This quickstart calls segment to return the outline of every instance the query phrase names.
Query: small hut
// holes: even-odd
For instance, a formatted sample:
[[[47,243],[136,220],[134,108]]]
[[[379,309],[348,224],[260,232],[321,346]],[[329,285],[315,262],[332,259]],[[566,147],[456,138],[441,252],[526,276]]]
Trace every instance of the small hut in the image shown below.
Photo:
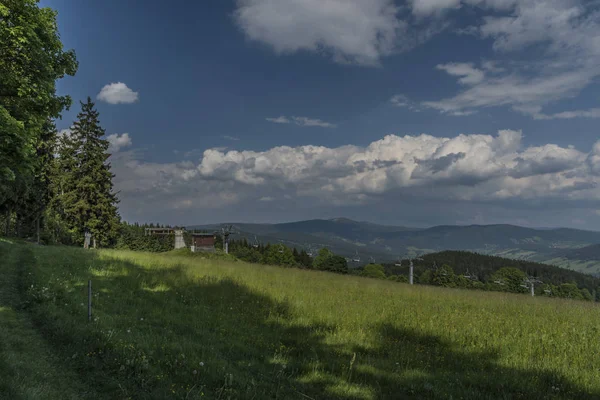
[[[215,252],[215,235],[212,233],[192,233],[191,236],[192,236],[191,251],[194,252]]]

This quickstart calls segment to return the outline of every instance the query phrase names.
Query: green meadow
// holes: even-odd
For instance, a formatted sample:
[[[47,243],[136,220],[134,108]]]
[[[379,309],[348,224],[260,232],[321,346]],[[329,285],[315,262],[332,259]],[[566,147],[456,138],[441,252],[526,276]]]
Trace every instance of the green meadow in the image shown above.
[[[99,251],[25,245],[0,241],[0,399],[467,399],[600,399],[600,308],[594,303],[478,291],[469,291],[405,284],[323,272],[249,264],[229,259],[179,253],[154,254],[106,250]],[[93,315],[90,323],[87,314],[87,283],[91,278],[93,289]]]

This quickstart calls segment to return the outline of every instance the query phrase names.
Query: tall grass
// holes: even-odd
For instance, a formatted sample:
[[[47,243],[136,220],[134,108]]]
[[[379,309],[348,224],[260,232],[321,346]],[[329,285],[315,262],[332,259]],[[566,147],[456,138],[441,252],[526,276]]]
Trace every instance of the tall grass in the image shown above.
[[[12,245],[14,269],[20,269],[19,288],[23,302],[36,327],[85,382],[96,388],[97,398],[104,398],[327,399],[439,398],[492,399],[600,398],[600,309],[596,304],[509,294],[466,291],[419,286],[313,271],[297,270],[173,254],[161,255],[107,250],[98,252],[59,248],[38,248]],[[93,280],[94,321],[87,323],[87,280]]]

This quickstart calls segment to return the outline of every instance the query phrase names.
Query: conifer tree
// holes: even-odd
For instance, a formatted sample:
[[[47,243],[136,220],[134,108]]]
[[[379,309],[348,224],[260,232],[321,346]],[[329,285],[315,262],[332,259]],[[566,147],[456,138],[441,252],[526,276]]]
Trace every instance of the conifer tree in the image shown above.
[[[77,243],[82,243],[84,234],[87,230],[92,234],[95,245],[106,246],[114,239],[118,231],[119,223],[119,217],[117,210],[118,199],[113,191],[112,179],[114,175],[110,170],[110,165],[107,161],[109,142],[101,138],[106,134],[99,121],[99,114],[94,108],[94,104],[89,96],[86,103],[81,102],[82,110],[78,115],[68,138],[63,138],[63,149],[61,149],[61,163],[63,168],[63,176],[60,183],[61,203],[65,219],[75,237]]]

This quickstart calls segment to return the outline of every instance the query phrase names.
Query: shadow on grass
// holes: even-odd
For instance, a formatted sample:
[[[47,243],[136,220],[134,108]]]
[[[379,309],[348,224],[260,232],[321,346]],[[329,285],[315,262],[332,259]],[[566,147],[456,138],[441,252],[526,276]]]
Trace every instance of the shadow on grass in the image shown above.
[[[71,272],[84,281],[91,277],[98,297],[94,297],[94,307],[98,322],[85,324],[86,311],[61,310],[61,303],[74,300],[66,294],[56,293],[58,300],[38,302],[29,307],[38,327],[63,356],[68,356],[84,380],[91,382],[109,396],[140,399],[182,398],[253,399],[362,399],[435,398],[498,399],[597,398],[580,390],[562,377],[548,372],[512,369],[498,365],[498,355],[493,352],[465,353],[436,337],[384,324],[377,328],[377,341],[375,347],[334,346],[326,342],[326,337],[335,333],[335,328],[326,324],[303,326],[295,324],[290,305],[253,292],[234,281],[203,277],[190,282],[183,268],[149,270],[127,261],[108,259],[102,261],[110,268],[127,268],[128,275],[93,276],[74,265]],[[85,300],[85,288],[81,287],[77,295]],[[87,260],[95,253],[79,254]]]
[[[6,347],[7,345],[4,332],[0,333],[0,398],[5,399],[12,399],[19,400],[23,399],[18,390],[14,386],[14,380],[17,378],[13,367],[6,362],[4,356],[8,350]],[[7,321],[10,317],[8,311],[2,307],[1,295],[0,297],[0,329],[4,331],[6,325],[11,321]]]

